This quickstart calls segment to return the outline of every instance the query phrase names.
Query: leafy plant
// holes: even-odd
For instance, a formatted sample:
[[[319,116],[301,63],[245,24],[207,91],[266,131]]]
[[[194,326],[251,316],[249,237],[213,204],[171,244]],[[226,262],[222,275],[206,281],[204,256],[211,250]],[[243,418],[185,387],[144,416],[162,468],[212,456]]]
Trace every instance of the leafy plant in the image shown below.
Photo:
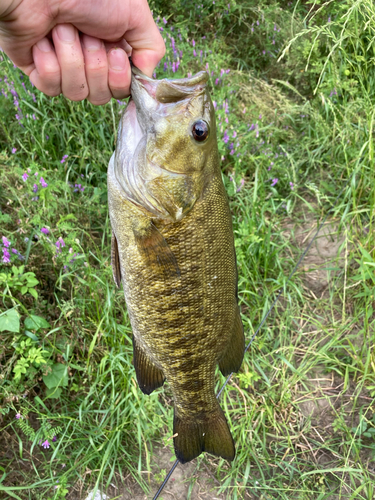
[[[21,356],[17,361],[13,369],[14,374],[15,372],[14,379],[18,382],[21,378],[23,374],[30,378],[34,376],[38,368],[42,365],[46,365],[48,359],[46,356],[50,353],[41,347],[35,347],[35,343],[28,337],[19,343],[15,343],[15,349],[17,353]]]
[[[7,292],[12,296],[12,292],[17,291],[24,295],[28,293],[36,299],[38,298],[38,294],[35,288],[40,282],[37,280],[34,272],[25,272],[25,267],[26,266],[22,265],[18,267],[13,265],[11,268],[11,272],[6,272],[0,273],[0,286],[2,285]]]

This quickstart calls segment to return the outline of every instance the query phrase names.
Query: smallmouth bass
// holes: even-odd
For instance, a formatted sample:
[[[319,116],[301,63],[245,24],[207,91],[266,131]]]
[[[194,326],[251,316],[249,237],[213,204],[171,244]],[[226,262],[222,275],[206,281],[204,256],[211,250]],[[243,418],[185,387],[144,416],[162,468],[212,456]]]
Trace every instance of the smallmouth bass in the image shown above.
[[[116,149],[109,163],[108,174],[109,211],[112,229],[112,263],[114,279],[118,287],[122,281],[133,334],[133,359],[139,388],[146,394],[163,385],[165,378],[170,385],[174,400],[174,447],[177,458],[184,464],[205,451],[229,460],[234,460],[235,447],[225,416],[215,396],[215,370],[217,363],[223,376],[240,369],[244,351],[244,337],[237,296],[237,272],[231,216],[221,174],[217,143],[214,109],[206,86],[209,75],[203,71],[190,78],[157,80],[149,78],[133,67],[130,99],[119,125]]]

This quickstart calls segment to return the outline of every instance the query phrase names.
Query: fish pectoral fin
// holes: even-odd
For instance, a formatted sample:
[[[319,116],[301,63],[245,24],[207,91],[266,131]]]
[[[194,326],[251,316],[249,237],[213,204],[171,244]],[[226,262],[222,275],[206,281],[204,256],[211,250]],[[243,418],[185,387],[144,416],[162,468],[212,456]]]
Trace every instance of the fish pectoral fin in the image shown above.
[[[189,462],[198,456],[204,451],[231,461],[235,458],[235,448],[232,436],[222,409],[217,404],[217,410],[208,416],[205,421],[197,422],[188,420],[178,417],[175,412],[173,429],[174,439],[174,445],[176,457],[183,463]]]
[[[157,269],[161,268],[165,277],[180,277],[180,271],[175,257],[168,244],[163,236],[152,222],[150,220],[145,226],[137,225],[133,230],[137,246],[140,252],[145,260],[147,265],[151,268]]]
[[[232,334],[229,341],[226,349],[219,360],[219,366],[221,373],[225,376],[229,375],[230,373],[239,371],[244,355],[245,344],[243,324],[240,315],[240,311],[238,305],[237,308]]]
[[[144,351],[139,345],[133,336],[133,361],[136,373],[137,382],[140,388],[143,393],[149,395],[156,389],[163,385],[165,378],[163,372],[152,362]]]
[[[121,270],[119,256],[118,245],[116,237],[114,233],[112,233],[111,248],[111,261],[113,276],[115,283],[118,288],[120,287],[121,279]]]

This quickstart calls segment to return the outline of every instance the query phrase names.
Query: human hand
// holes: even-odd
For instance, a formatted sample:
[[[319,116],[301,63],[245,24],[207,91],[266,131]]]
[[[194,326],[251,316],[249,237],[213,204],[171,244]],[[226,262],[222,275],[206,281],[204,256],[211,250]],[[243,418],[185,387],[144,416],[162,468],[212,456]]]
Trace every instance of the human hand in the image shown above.
[[[21,70],[28,75],[32,83],[40,90],[50,96],[56,96],[62,93],[70,100],[78,101],[86,98],[95,105],[105,104],[113,97],[120,99],[129,96],[131,73],[128,57],[130,54],[135,65],[148,76],[152,76],[152,72],[165,53],[165,45],[153,18],[146,0],[0,0],[0,47]]]

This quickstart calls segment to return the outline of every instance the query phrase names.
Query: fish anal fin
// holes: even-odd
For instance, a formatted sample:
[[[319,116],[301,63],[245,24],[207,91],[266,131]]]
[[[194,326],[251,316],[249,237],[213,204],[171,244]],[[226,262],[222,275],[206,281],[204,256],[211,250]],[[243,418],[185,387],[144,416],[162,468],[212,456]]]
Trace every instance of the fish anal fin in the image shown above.
[[[119,256],[118,245],[116,237],[114,233],[112,233],[111,248],[111,261],[113,276],[115,283],[118,288],[120,287],[121,279],[121,270]]]
[[[185,420],[175,414],[173,431],[174,437],[174,446],[176,457],[183,463],[189,462],[198,456],[204,451],[231,461],[235,458],[235,448],[233,439],[223,412],[218,404],[217,409],[214,413],[207,415],[207,419],[200,422]]]
[[[149,395],[156,389],[163,385],[165,378],[161,369],[156,366],[149,358],[142,348],[139,345],[133,336],[133,359],[138,385],[143,393]]]
[[[152,222],[150,222],[144,226],[138,226],[133,229],[137,246],[142,256],[145,260],[147,265],[148,266],[156,270],[161,269],[166,278],[180,277],[180,271],[174,254],[163,236]]]
[[[225,376],[229,375],[230,373],[239,371],[243,359],[245,346],[244,333],[242,321],[240,316],[240,312],[238,306],[233,326],[232,335],[229,342],[226,350],[223,354],[219,360],[219,366],[221,373]]]

